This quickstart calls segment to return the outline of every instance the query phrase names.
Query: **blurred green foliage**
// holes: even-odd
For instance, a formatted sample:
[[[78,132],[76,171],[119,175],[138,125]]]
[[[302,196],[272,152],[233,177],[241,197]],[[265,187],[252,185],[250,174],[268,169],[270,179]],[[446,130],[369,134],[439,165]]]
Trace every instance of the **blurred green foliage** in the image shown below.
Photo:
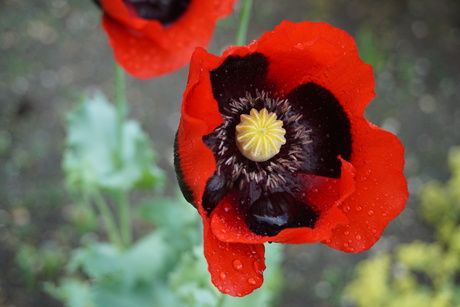
[[[128,190],[134,187],[144,187],[151,188],[162,182],[164,176],[154,163],[156,158],[147,135],[142,130],[139,122],[132,120],[125,120],[120,124],[116,110],[107,100],[103,94],[99,93],[91,97],[83,97],[83,101],[68,115],[68,121],[66,145],[63,162],[63,167],[66,174],[66,182],[71,191],[90,193],[95,189],[112,190]],[[121,138],[116,134],[120,130]],[[122,144],[117,144],[118,140]]]
[[[269,306],[276,300],[282,282],[280,265],[281,245],[271,245],[267,247],[267,270],[263,287],[243,298],[235,298],[220,293],[211,283],[206,261],[203,254],[199,216],[194,208],[179,197],[144,202],[137,211],[140,217],[152,223],[156,228],[127,249],[121,250],[111,243],[90,242],[84,246],[75,250],[71,259],[66,268],[67,276],[60,281],[58,285],[48,283],[46,287],[47,291],[70,307],[109,306],[113,307],[184,306],[222,306],[227,307],[243,305],[248,306]]]
[[[18,250],[15,259],[17,266],[26,284],[30,288],[35,287],[38,280],[42,278],[48,280],[55,277],[60,271],[67,261],[65,253],[60,249],[44,245],[39,248],[37,248],[29,244],[22,244]]]
[[[69,260],[57,262],[65,266],[65,275],[56,283],[46,282],[46,291],[69,307],[124,307],[177,306],[218,307],[247,306],[269,306],[276,299],[281,287],[282,280],[280,271],[281,247],[276,244],[267,248],[267,270],[264,287],[243,298],[235,298],[221,293],[212,285],[203,251],[201,239],[202,233],[199,213],[179,195],[167,198],[154,197],[135,205],[130,204],[129,195],[141,188],[157,188],[163,181],[163,174],[155,164],[155,156],[146,133],[142,131],[139,123],[119,114],[120,109],[115,108],[101,93],[91,98],[87,97],[70,112],[68,118],[66,146],[63,165],[68,189],[74,195],[75,203],[69,215],[71,220],[78,230],[83,233],[98,230],[98,217],[103,220],[109,242],[102,242],[90,237],[83,246],[74,249]],[[24,249],[17,259],[26,277],[32,281],[37,257],[35,249]],[[154,229],[133,243],[132,238],[131,212],[137,212],[137,221],[142,220],[149,222]]]
[[[421,204],[420,208],[422,218],[434,228],[434,234],[436,241],[431,243],[419,241],[399,246],[394,253],[384,253],[370,259],[361,262],[356,269],[356,278],[346,287],[345,294],[350,297],[357,306],[395,307],[406,306],[426,306],[449,307],[460,306],[460,287],[457,282],[460,272],[460,148],[453,148],[449,156],[449,163],[452,173],[451,178],[444,184],[437,181],[432,181],[426,184],[422,190],[420,197]]]

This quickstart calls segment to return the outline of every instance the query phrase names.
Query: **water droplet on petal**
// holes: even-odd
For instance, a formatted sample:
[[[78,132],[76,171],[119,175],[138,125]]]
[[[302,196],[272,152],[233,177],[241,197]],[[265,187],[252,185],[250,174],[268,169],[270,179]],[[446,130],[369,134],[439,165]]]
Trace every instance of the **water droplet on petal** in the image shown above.
[[[374,214],[374,211],[373,210],[369,210],[368,213],[369,217],[370,216]]]
[[[241,270],[243,267],[243,265],[241,261],[239,260],[234,260],[233,262],[233,266],[235,270]]]
[[[362,207],[361,206],[357,206],[356,209],[356,211],[361,211],[362,209]]]
[[[356,235],[356,239],[359,240],[361,240],[361,236],[360,235]]]
[[[228,294],[230,291],[230,289],[229,288],[225,288],[224,291],[224,293]]]
[[[344,234],[346,236],[348,236],[350,234],[349,231],[345,231]]]
[[[249,284],[253,285],[257,284],[256,283],[255,279],[251,278],[250,277],[247,281]]]
[[[226,273],[222,271],[222,273],[221,271],[219,275],[221,280],[224,280],[226,277]]]

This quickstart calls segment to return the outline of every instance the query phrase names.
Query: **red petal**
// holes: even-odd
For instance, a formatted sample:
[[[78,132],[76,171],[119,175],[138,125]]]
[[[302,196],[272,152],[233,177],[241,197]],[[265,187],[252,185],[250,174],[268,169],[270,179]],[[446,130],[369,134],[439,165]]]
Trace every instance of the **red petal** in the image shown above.
[[[104,12],[109,16],[118,22],[128,27],[135,29],[142,29],[149,21],[139,18],[129,12],[127,7],[123,0],[100,0],[100,2]],[[154,22],[160,27],[161,29],[161,25],[159,22]]]
[[[262,53],[269,58],[270,66],[268,79],[277,82],[277,87],[282,89],[286,93],[299,86],[308,82],[313,82],[326,88],[340,101],[347,113],[353,113],[362,114],[366,106],[374,96],[374,81],[371,66],[361,61],[353,38],[344,31],[325,23],[317,23],[307,22],[295,23],[284,21],[271,32],[266,32],[253,45],[251,49]]]
[[[105,14],[103,21],[103,25],[109,37],[110,43],[114,51],[114,55],[118,63],[129,73],[135,77],[145,79],[172,72],[183,67],[189,60],[189,55],[193,52],[194,46],[185,46],[182,48],[163,48],[158,41],[149,39],[144,32],[129,28],[117,22]],[[170,46],[173,47],[173,41]]]
[[[212,282],[221,292],[234,296],[245,296],[261,286],[263,282],[263,272],[265,269],[265,261],[264,254],[265,250],[263,244],[250,244],[230,243],[222,242],[215,237],[212,232],[207,218],[203,217],[204,233],[204,253],[208,263],[208,269],[211,274]],[[203,211],[202,214],[207,214]]]
[[[327,239],[331,236],[332,231],[337,225],[347,223],[348,219],[338,207],[340,203],[350,195],[354,190],[354,181],[353,177],[355,171],[352,165],[342,159],[342,177],[339,179],[333,179],[324,177],[308,175],[303,175],[307,184],[312,186],[313,193],[307,193],[308,201],[320,212],[320,216],[316,223],[314,228],[303,227],[299,228],[288,228],[281,231],[278,235],[270,237],[257,235],[250,231],[249,227],[247,226],[243,215],[237,212],[234,208],[235,197],[232,195],[227,196],[214,210],[211,215],[211,225],[213,233],[219,240],[227,242],[252,243],[259,243],[272,242],[296,244],[311,243],[318,242]]]
[[[347,224],[338,226],[333,232],[331,238],[323,242],[331,247],[348,252],[361,252],[371,247],[380,237],[386,225],[402,211],[408,197],[407,184],[403,174],[404,158],[404,149],[397,137],[371,124],[364,119],[355,119],[352,123],[352,128],[354,147],[351,163],[356,167],[356,191],[343,202],[342,209],[351,222]]]
[[[106,13],[103,22],[104,27],[109,37],[110,44],[112,45],[117,62],[125,68],[129,73],[138,78],[148,78],[171,72],[181,68],[187,64],[194,49],[198,46],[206,47],[211,39],[217,19],[230,14],[235,0],[222,0],[211,3],[207,0],[195,0],[191,2],[186,12],[174,23],[165,27],[155,20],[144,20],[130,14],[122,0],[102,0],[102,5]]]
[[[220,64],[217,57],[209,54],[202,48],[198,48],[192,57],[187,88],[184,94],[184,99],[181,110],[182,114],[177,134],[177,153],[179,157],[180,170],[182,171],[182,179],[192,193],[195,200],[195,205],[200,206],[206,183],[208,179],[214,172],[216,168],[215,161],[212,151],[203,143],[202,137],[213,131],[216,127],[222,123],[222,117],[218,110],[217,103],[212,96],[209,74],[206,72],[216,67]]]

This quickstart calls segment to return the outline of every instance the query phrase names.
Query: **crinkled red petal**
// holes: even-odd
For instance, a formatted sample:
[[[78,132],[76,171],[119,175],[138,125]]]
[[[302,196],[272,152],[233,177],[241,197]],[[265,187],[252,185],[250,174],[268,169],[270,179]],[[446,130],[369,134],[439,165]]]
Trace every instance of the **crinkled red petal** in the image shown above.
[[[298,24],[284,22],[272,32],[266,33],[257,42],[253,48],[261,52],[271,60],[269,77],[287,92],[300,85],[310,81],[318,84],[331,91],[341,104],[351,120],[353,143],[351,164],[356,168],[356,191],[340,207],[351,222],[336,228],[332,237],[324,242],[332,247],[349,252],[359,252],[370,248],[378,239],[389,221],[401,212],[408,197],[407,184],[402,172],[404,163],[403,147],[396,137],[367,122],[364,118],[364,109],[374,96],[374,80],[371,66],[361,61],[353,38],[346,33],[327,24],[306,22]]]
[[[261,286],[263,282],[263,272],[265,269],[264,244],[252,244],[230,243],[224,242],[216,238],[211,229],[208,219],[205,216],[207,212],[200,211],[203,216],[204,234],[204,253],[208,263],[208,269],[211,274],[211,278],[214,285],[222,292],[234,296],[245,296]]]
[[[109,37],[110,43],[113,49],[116,60],[127,72],[133,76],[141,79],[145,79],[165,74],[182,68],[189,60],[188,56],[193,52],[194,46],[185,46],[182,48],[173,48],[174,41],[170,43],[172,48],[163,48],[158,42],[147,37],[145,33],[141,31],[129,28],[119,23],[106,14],[103,20],[103,25]]]
[[[116,60],[121,65],[133,76],[144,79],[157,76],[171,72],[181,68],[187,64],[194,49],[198,46],[206,47],[210,41],[217,19],[226,16],[231,13],[233,5],[236,0],[215,1],[211,3],[206,0],[197,0],[191,1],[189,8],[177,21],[170,25],[164,27],[156,20],[144,20],[132,15],[127,9],[122,0],[103,0],[102,5],[105,11],[103,25],[109,37],[110,44],[113,48]]]
[[[356,191],[342,203],[341,208],[350,221],[334,229],[331,238],[323,242],[331,247],[348,252],[361,252],[370,248],[380,237],[387,224],[403,210],[408,197],[407,183],[402,171],[404,166],[404,148],[396,136],[373,125],[362,118],[352,121],[352,129],[354,149],[351,162],[356,167]]]
[[[208,179],[214,172],[216,168],[215,161],[212,151],[203,143],[202,137],[213,131],[216,127],[222,123],[222,117],[218,110],[217,103],[212,95],[211,86],[208,71],[220,65],[220,59],[214,56],[209,54],[202,48],[197,48],[196,52],[193,54],[190,66],[188,84],[184,96],[181,112],[182,114],[177,134],[177,152],[183,181],[192,193],[195,205],[200,206],[203,193]]]
[[[232,194],[225,197],[214,210],[211,215],[211,225],[213,233],[219,240],[227,242],[252,243],[259,243],[272,242],[296,244],[311,243],[322,241],[330,237],[333,229],[338,225],[348,223],[348,219],[338,207],[355,189],[354,184],[354,178],[355,171],[353,166],[342,159],[342,175],[340,179],[335,179],[311,175],[301,174],[306,185],[313,186],[309,191],[305,189],[305,201],[307,201],[319,212],[320,216],[313,229],[306,227],[284,229],[277,236],[262,236],[252,233],[245,222],[244,213],[238,212],[234,203],[235,198]]]
[[[326,88],[337,98],[344,108],[346,113],[362,115],[366,106],[375,95],[374,90],[374,80],[371,66],[363,62],[359,57],[354,39],[344,31],[325,23],[315,23],[309,22],[295,23],[284,20],[274,31],[265,33],[251,46],[251,50],[257,51],[267,56],[270,62],[270,66],[268,79],[276,83],[276,87],[288,93],[298,86],[309,82],[313,82]]]

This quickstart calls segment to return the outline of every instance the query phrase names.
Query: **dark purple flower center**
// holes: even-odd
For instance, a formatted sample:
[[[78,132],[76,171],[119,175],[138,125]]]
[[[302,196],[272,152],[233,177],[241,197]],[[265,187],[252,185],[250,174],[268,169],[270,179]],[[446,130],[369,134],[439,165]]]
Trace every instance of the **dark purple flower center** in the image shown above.
[[[303,203],[296,200],[290,193],[284,192],[277,192],[275,193],[265,193],[248,207],[246,214],[246,221],[250,229],[255,233],[266,236],[273,236],[283,229],[290,227],[309,227],[313,228],[318,216],[318,214]]]
[[[243,57],[237,56],[229,56],[221,66],[210,72],[213,95],[216,100],[224,122],[211,133],[203,137],[204,143],[213,151],[216,162],[216,171],[207,181],[202,200],[202,207],[210,214],[223,198],[229,195],[234,207],[245,220],[250,230],[254,233],[265,236],[274,236],[286,228],[308,227],[313,228],[321,213],[308,200],[313,187],[302,174],[339,178],[341,174],[341,162],[339,156],[349,161],[351,154],[352,142],[350,122],[340,103],[333,94],[323,87],[311,82],[301,85],[288,93],[284,93],[276,87],[283,80],[270,80],[268,76],[269,59],[258,52]],[[259,111],[264,108],[283,122],[286,142],[281,148],[280,152],[268,160],[261,162],[252,161],[241,154],[235,140],[235,128],[240,121],[240,115],[249,113],[252,108]],[[190,196],[186,186],[181,184],[184,195]],[[178,179],[182,182],[179,168]],[[176,155],[176,166],[180,158]]]
[[[164,25],[172,23],[178,19],[187,9],[189,5],[191,0],[123,0],[127,7],[137,16],[144,19],[151,20],[157,20]]]

